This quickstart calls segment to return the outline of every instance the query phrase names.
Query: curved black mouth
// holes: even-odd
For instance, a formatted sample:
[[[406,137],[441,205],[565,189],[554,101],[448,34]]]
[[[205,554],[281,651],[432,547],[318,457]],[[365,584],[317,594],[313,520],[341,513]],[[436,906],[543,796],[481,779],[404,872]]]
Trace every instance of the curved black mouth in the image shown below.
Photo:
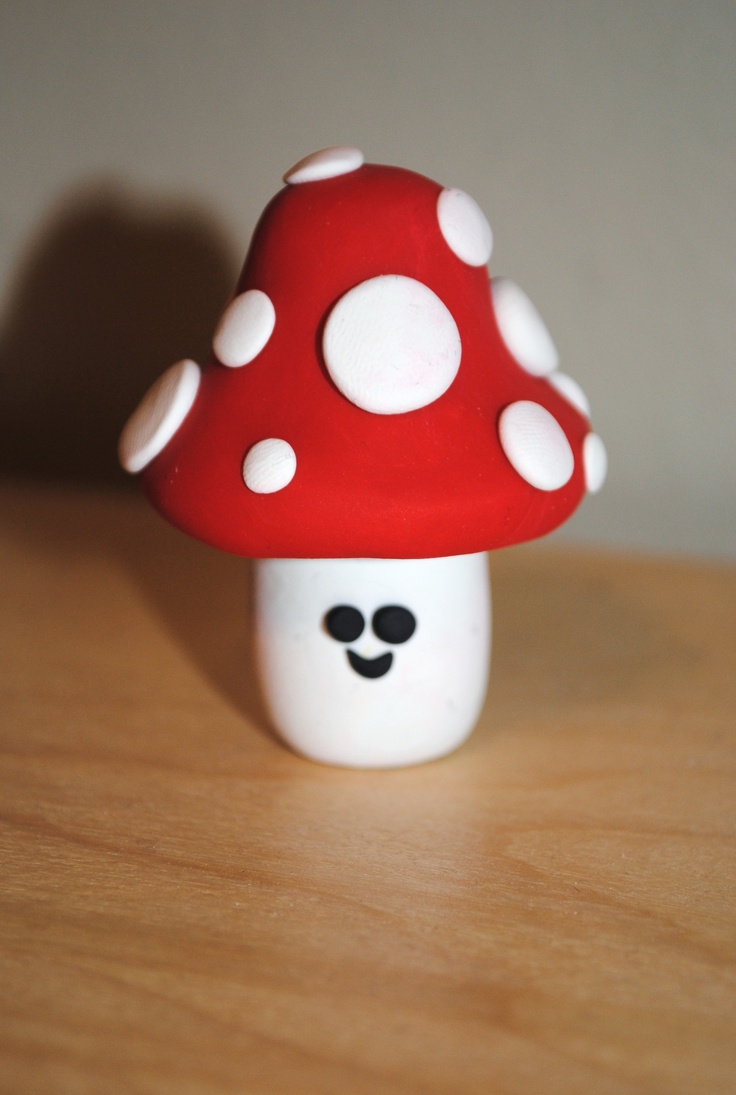
[[[380,656],[373,659],[364,659],[352,650],[347,650],[346,652],[351,667],[359,674],[364,677],[371,679],[376,679],[386,674],[391,667],[393,659],[393,652],[388,652]]]

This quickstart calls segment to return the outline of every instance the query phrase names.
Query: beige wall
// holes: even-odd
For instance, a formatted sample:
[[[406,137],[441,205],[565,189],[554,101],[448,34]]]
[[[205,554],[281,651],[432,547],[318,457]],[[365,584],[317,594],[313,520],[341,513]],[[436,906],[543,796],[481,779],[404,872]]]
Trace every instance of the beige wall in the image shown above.
[[[584,384],[610,455],[610,479],[601,496],[587,502],[562,535],[611,545],[736,555],[736,366],[735,172],[736,6],[731,0],[486,0],[364,0],[248,0],[201,3],[14,3],[0,5],[0,145],[3,151],[0,233],[0,442],[4,467],[18,474],[116,480],[113,452],[118,428],[148,382],[176,357],[204,355],[213,322],[260,210],[293,160],[325,144],[357,143],[371,160],[402,164],[471,191],[489,215],[497,239],[491,268],[522,283],[545,316],[559,346],[563,368]]]

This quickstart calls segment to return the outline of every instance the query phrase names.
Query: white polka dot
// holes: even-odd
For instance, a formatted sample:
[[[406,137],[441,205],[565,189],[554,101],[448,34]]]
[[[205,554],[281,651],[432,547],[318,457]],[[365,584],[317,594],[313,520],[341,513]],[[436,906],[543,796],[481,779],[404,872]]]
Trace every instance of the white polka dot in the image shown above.
[[[498,428],[501,445],[510,462],[520,476],[533,486],[544,491],[556,490],[565,485],[573,474],[574,462],[572,450],[564,432],[554,417],[539,404],[529,401],[519,401],[506,407],[500,416]]]
[[[118,446],[118,453],[121,464],[128,472],[137,473],[147,466],[166,446],[184,421],[196,398],[201,376],[199,367],[191,360],[185,359],[170,367],[151,387],[123,429]]]
[[[344,295],[330,313],[323,335],[323,349],[326,366],[333,381],[346,398],[362,409],[379,414],[404,413],[430,404],[446,391],[456,376],[461,358],[460,335],[452,315],[436,294],[421,282],[401,275],[384,275],[363,282]]]
[[[464,262],[472,266],[483,266],[491,256],[493,239],[491,228],[484,214],[474,199],[462,190],[456,189],[445,189],[438,195],[437,214],[441,231],[447,243],[454,253]]]
[[[589,418],[591,411],[589,402],[583,390],[575,380],[566,374],[555,371],[546,378],[552,386],[573,406],[585,416]]]
[[[317,181],[349,173],[361,167],[364,161],[363,153],[357,148],[345,146],[337,146],[323,149],[304,158],[287,171],[283,178],[285,183],[293,185]]]
[[[223,364],[230,367],[239,367],[251,362],[261,351],[267,343],[273,331],[275,323],[275,309],[269,297],[262,291],[254,289],[240,294],[232,300],[225,310],[218,324],[213,341],[213,348],[216,355]]]
[[[553,371],[558,365],[558,354],[547,328],[537,310],[523,290],[513,281],[504,277],[493,278],[491,284],[493,305],[499,329],[505,344],[518,363],[528,372],[536,376],[543,376]]]
[[[265,494],[277,492],[287,486],[294,477],[296,470],[296,456],[293,448],[288,442],[274,437],[258,442],[250,448],[245,458],[242,471],[245,484],[254,493]]]
[[[589,433],[585,438],[583,445],[583,457],[587,490],[591,493],[597,493],[603,485],[606,477],[608,461],[605,447],[600,437],[594,433]]]

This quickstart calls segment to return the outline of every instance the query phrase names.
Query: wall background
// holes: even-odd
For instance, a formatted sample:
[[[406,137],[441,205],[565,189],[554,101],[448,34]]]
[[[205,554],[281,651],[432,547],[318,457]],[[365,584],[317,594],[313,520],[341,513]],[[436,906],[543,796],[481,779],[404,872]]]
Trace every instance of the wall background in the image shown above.
[[[113,457],[117,432],[149,382],[179,356],[205,357],[213,324],[230,290],[257,217],[292,162],[321,146],[344,143],[361,146],[369,160],[401,164],[473,193],[494,227],[493,272],[509,274],[525,288],[545,317],[560,350],[562,368],[581,382],[592,402],[594,426],[607,443],[611,467],[607,485],[558,536],[628,548],[736,556],[736,367],[736,171],[736,5],[727,0],[518,0],[256,0],[100,3],[4,0],[0,5],[0,143],[3,159],[0,211],[0,439],[2,467],[13,475],[122,482]]]

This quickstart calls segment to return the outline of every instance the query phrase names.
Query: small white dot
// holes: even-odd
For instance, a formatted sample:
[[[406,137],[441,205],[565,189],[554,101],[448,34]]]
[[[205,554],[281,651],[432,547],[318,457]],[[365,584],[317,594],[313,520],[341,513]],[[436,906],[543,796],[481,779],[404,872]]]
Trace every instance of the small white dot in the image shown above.
[[[591,493],[597,493],[604,484],[607,472],[607,453],[603,442],[597,434],[589,433],[585,438],[583,444],[583,457],[587,490]]]
[[[516,360],[526,371],[536,376],[543,376],[553,371],[558,365],[558,354],[547,327],[526,293],[513,280],[503,277],[496,277],[491,282],[492,299],[497,323],[505,345]]]
[[[447,390],[457,374],[461,357],[460,335],[451,313],[435,293],[420,281],[400,275],[383,275],[363,282],[346,293],[333,308],[324,329],[323,348],[325,363],[332,380],[345,397],[362,409],[379,414],[399,414],[429,405]]]
[[[591,410],[589,402],[583,390],[575,380],[566,374],[555,371],[547,376],[549,383],[573,406],[586,417],[590,417]]]
[[[437,214],[442,235],[450,248],[462,261],[472,266],[483,266],[491,256],[493,240],[491,228],[484,214],[475,200],[461,189],[447,188],[440,193],[437,206]]]
[[[289,442],[276,438],[267,438],[253,445],[249,450],[244,460],[242,472],[245,484],[253,493],[267,494],[279,491],[290,483],[296,473],[296,454]]]
[[[131,473],[137,473],[144,469],[166,446],[184,421],[196,398],[201,376],[200,369],[194,361],[185,359],[172,366],[152,385],[123,429],[118,446],[119,459],[124,469]]]
[[[544,407],[531,401],[519,401],[506,407],[500,417],[498,427],[500,441],[505,454],[518,474],[531,485],[543,491],[552,491],[560,488],[568,482],[574,470],[574,460],[572,450],[565,434],[558,422]]]
[[[216,355],[223,364],[230,367],[240,367],[252,361],[266,345],[273,331],[276,317],[273,303],[265,293],[256,289],[252,289],[240,294],[233,299],[225,310],[218,324],[213,341],[213,348]]]
[[[292,185],[317,181],[349,173],[361,167],[364,162],[363,153],[357,148],[346,146],[336,146],[323,149],[305,157],[287,171],[283,178],[286,183]]]

